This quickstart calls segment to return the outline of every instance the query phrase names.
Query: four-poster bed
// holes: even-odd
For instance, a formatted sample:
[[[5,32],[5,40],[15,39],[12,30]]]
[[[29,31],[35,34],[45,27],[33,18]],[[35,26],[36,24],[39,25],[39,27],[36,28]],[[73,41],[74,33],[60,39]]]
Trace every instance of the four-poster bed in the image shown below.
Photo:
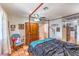
[[[48,20],[48,38],[42,39],[44,40],[39,40],[32,42],[29,46],[28,52],[31,53],[33,54],[31,55],[38,56],[68,56],[66,55],[70,56],[68,55],[75,56],[73,55],[78,56],[79,56],[79,46],[75,44],[62,41],[55,38],[50,38],[50,29],[52,29],[52,26],[50,26],[50,21],[51,21],[53,20]],[[70,17],[70,14],[69,16],[62,17],[62,18],[69,17]],[[77,14],[72,14],[74,15],[71,15],[72,16],[76,15]],[[62,19],[60,18],[55,19],[57,20],[58,19]],[[46,21],[47,21],[47,20],[46,19]]]

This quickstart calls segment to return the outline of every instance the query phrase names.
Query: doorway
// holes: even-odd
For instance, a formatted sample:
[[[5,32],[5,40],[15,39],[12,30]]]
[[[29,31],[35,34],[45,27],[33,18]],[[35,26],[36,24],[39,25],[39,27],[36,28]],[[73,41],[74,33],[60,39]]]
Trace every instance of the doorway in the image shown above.
[[[77,36],[77,26],[75,25],[72,24],[74,23],[67,23],[63,25],[63,36],[66,42],[72,43],[76,44]]]

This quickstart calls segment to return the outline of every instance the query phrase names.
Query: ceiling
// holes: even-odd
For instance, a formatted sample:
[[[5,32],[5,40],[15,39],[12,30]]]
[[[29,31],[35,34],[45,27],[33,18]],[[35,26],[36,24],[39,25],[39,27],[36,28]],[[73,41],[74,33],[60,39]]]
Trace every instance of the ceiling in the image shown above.
[[[32,11],[33,10],[40,4],[34,3],[25,3],[27,4],[23,3],[3,3],[1,4],[0,4],[2,7],[10,17],[11,16],[19,17],[17,16],[21,17],[25,17],[29,15]]]
[[[33,14],[37,14],[41,17],[47,17],[48,19],[52,19],[57,18],[62,16],[71,15],[69,14],[79,13],[79,3],[45,3]],[[25,3],[27,4],[23,3],[3,3],[1,4],[0,4],[4,10],[5,10],[8,15],[13,16],[26,17],[41,3]],[[48,9],[46,10],[43,9],[46,7],[48,7]]]

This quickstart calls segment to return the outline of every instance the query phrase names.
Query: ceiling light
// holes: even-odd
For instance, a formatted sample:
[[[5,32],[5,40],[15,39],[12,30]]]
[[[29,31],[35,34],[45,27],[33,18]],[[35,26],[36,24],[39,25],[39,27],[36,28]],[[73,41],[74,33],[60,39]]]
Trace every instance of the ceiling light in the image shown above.
[[[35,17],[38,18],[39,18],[39,15],[38,14],[34,14]]]
[[[40,21],[40,19],[36,18],[35,17],[34,21]]]

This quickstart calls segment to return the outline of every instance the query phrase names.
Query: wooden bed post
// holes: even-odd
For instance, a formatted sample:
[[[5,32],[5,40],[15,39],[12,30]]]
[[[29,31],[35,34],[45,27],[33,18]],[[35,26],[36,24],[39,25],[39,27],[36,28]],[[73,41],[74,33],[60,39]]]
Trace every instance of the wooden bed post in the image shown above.
[[[31,16],[29,14],[29,36],[30,38],[31,29],[30,22],[31,18],[30,20]]]
[[[31,25],[30,27],[31,23],[30,25],[31,15],[33,14],[44,4],[42,3],[37,7],[36,8],[29,16],[29,35],[31,32]],[[30,38],[30,35],[29,36]],[[29,54],[30,56],[30,53]]]
[[[48,19],[48,38],[50,38],[50,21]]]

